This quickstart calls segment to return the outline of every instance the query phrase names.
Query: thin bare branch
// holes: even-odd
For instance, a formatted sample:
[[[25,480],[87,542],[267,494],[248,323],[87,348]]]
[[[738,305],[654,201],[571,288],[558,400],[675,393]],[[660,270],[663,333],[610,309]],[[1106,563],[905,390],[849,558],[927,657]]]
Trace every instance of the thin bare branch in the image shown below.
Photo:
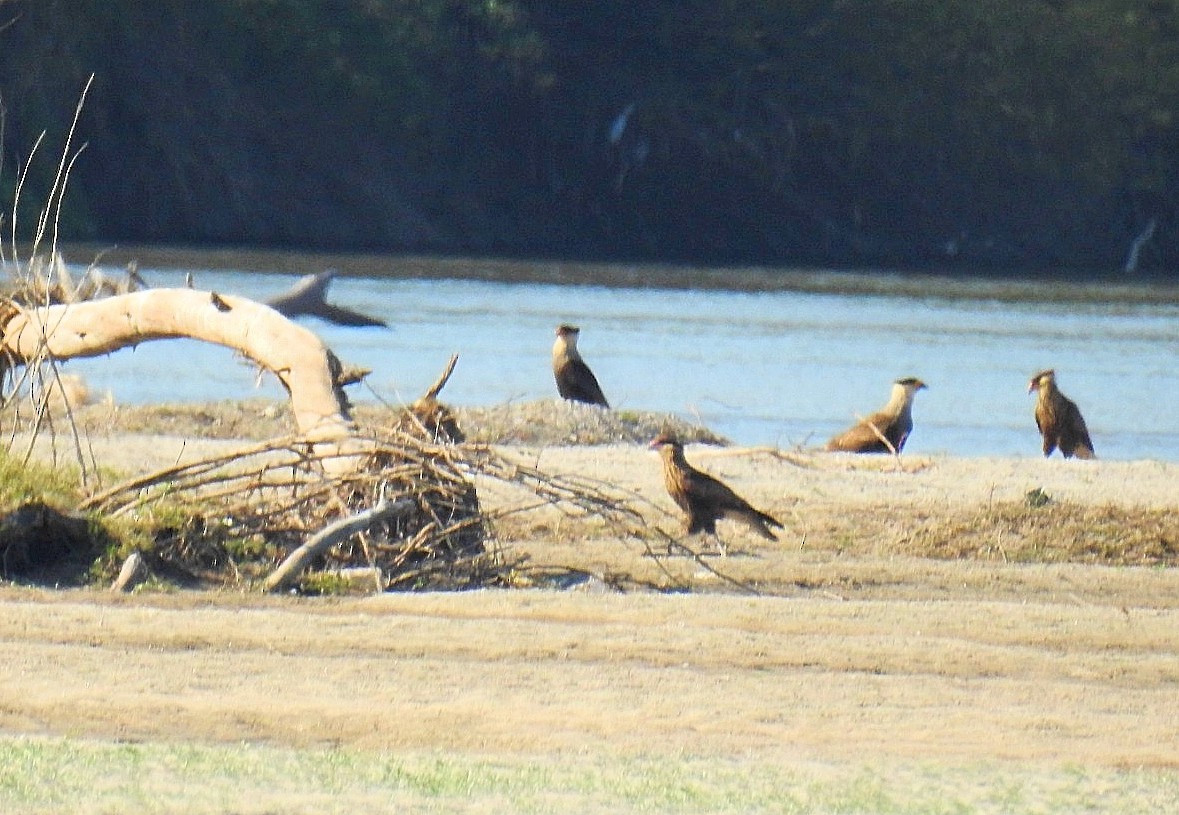
[[[87,80],[80,95],[71,124],[67,132],[66,140],[56,174],[49,192],[46,204],[41,214],[32,247],[32,255],[36,256],[40,243],[44,236],[50,214],[59,214],[62,204],[64,189],[64,181],[68,166],[72,166],[73,160],[76,156],[71,157],[71,145],[85,102],[86,97],[95,77],[93,72]],[[56,229],[51,247],[56,251]]]

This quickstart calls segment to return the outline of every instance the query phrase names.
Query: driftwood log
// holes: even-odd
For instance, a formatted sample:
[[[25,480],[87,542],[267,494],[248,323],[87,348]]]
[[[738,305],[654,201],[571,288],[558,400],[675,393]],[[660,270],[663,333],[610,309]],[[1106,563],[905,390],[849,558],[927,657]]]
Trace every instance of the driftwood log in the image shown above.
[[[382,498],[375,506],[331,523],[286,557],[282,563],[266,578],[263,588],[267,591],[277,591],[292,586],[311,562],[332,547],[380,522],[388,521],[416,509],[417,503],[405,497],[391,502]]]
[[[131,591],[150,576],[150,568],[140,552],[133,552],[124,562],[118,575],[110,587],[110,591],[114,593],[126,593]]]
[[[301,437],[314,442],[338,442],[351,436],[355,429],[339,381],[342,365],[314,333],[301,327],[268,306],[240,297],[208,291],[184,289],[152,289],[80,303],[27,307],[9,301],[0,308],[0,347],[4,366],[31,365],[49,357],[56,360],[97,356],[147,341],[172,338],[193,338],[233,348],[278,377],[289,394],[297,430]]]

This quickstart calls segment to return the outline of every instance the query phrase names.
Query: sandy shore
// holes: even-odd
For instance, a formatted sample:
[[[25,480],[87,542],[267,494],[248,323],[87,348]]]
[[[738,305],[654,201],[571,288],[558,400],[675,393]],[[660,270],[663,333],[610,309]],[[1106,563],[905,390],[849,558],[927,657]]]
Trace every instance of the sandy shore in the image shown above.
[[[731,483],[740,493],[769,511],[787,512],[802,503],[810,505],[843,504],[853,508],[889,505],[951,509],[1024,499],[1030,490],[1041,490],[1050,498],[1082,504],[1161,509],[1179,507],[1179,464],[1159,461],[1087,461],[1034,457],[913,457],[863,456],[806,451],[688,445],[687,458],[697,466]],[[145,472],[228,452],[250,443],[243,440],[182,435],[118,433],[87,433],[78,446],[67,434],[39,437],[33,448],[39,460],[69,462],[81,454],[113,469],[128,473]],[[546,471],[579,475],[640,492],[651,500],[665,503],[658,456],[639,443],[567,446],[500,446],[507,454]],[[16,435],[11,448],[22,452],[29,444],[27,435]]]

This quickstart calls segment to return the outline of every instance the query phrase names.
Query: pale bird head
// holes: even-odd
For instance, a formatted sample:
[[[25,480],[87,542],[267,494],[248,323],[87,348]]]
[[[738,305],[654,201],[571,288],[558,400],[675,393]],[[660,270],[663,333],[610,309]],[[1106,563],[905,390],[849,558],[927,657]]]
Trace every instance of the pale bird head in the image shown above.
[[[1032,393],[1038,389],[1046,387],[1054,382],[1054,369],[1046,369],[1034,375],[1029,382],[1028,393]]]
[[[649,449],[654,449],[661,450],[666,447],[678,448],[682,446],[675,434],[670,431],[663,431],[652,440],[649,444]]]
[[[894,384],[900,387],[905,391],[906,395],[910,398],[918,391],[927,388],[926,384],[918,378],[912,377],[908,377],[897,380]]]
[[[564,349],[571,354],[575,354],[577,347],[577,341],[580,329],[576,326],[562,323],[555,331],[556,339],[554,346],[554,353],[558,353],[560,349]]]

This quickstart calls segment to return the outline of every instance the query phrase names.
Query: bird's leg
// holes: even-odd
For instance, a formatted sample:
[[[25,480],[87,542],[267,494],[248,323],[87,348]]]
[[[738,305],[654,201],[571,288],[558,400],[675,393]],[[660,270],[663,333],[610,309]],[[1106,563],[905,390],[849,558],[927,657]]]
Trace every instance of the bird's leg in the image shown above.
[[[680,537],[674,538],[669,538],[667,544],[667,556],[685,555],[686,556],[695,552],[689,542],[693,540],[696,535],[689,533]]]
[[[728,552],[726,543],[717,533],[713,533],[713,538],[718,555],[723,558],[727,558]]]

